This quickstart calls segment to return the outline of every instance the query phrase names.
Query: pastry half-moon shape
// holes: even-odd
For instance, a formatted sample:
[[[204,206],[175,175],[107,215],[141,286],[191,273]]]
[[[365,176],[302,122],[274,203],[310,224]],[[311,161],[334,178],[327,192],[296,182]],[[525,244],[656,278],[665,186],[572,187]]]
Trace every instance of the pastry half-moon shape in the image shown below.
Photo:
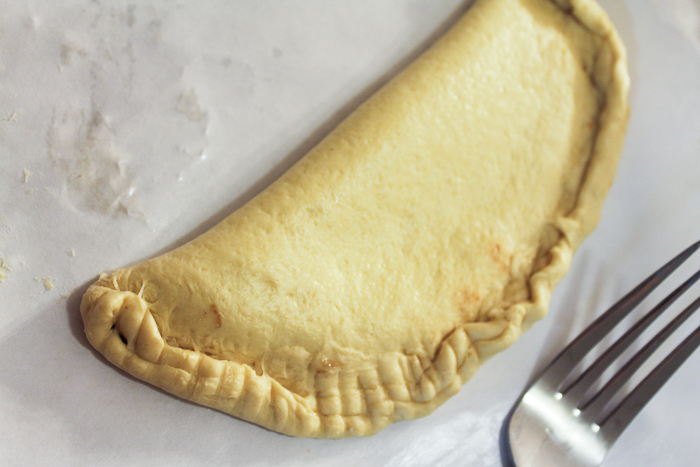
[[[426,415],[459,390],[485,360],[507,347],[546,312],[552,288],[568,270],[574,249],[593,228],[616,169],[628,117],[626,59],[620,40],[603,11],[590,0],[479,0],[445,36],[361,106],[281,178],[210,231],[174,251],[141,264],[102,276],[84,295],[81,311],[89,341],[114,364],[143,380],[179,396],[289,435],[337,438],[372,434],[393,422]]]

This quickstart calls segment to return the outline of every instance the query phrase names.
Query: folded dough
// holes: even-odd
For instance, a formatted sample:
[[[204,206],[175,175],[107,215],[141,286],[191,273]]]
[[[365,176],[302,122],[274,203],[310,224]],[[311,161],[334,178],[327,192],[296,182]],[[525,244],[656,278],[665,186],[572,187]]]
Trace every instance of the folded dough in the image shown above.
[[[628,114],[625,52],[605,13],[590,0],[481,0],[438,42],[365,103],[274,184],[207,233],[172,252],[130,268],[104,275],[87,290],[80,308],[89,341],[119,368],[174,394],[289,435],[333,438],[369,435],[393,422],[426,415],[455,393],[486,359],[507,347],[546,311],[552,288],[567,270],[574,250],[595,225],[620,154]]]

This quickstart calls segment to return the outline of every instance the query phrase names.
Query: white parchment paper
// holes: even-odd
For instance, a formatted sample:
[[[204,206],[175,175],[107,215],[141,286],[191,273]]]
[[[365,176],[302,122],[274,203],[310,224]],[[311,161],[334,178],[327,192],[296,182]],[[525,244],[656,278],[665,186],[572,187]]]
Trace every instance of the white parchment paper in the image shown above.
[[[313,0],[278,2],[272,0],[147,2],[73,0],[0,3],[0,369],[0,465],[276,465],[501,466],[498,439],[503,419],[527,381],[578,331],[661,263],[700,237],[700,4],[695,0],[606,0],[602,2],[629,48],[632,114],[624,155],[599,226],[577,254],[571,272],[555,291],[550,313],[510,349],[489,361],[459,393],[427,419],[398,423],[369,438],[328,441],[289,438],[178,399],[125,375],[92,351],[83,334],[78,308],[81,294],[98,273],[131,264],[175,247],[208,229],[260,191],[296,161],[351,110],[404,65],[466,8],[465,1],[377,0],[344,1]],[[655,465],[686,466],[698,463],[700,355],[694,355],[641,414],[610,453],[605,466]],[[700,267],[700,259],[680,272],[680,276]]]

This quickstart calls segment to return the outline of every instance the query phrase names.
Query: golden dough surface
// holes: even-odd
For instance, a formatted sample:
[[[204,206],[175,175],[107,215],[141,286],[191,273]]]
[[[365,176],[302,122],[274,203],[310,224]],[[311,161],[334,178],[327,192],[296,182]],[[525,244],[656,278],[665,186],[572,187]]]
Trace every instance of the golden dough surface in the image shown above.
[[[300,436],[340,437],[372,434],[393,421],[426,415],[455,393],[484,361],[513,342],[530,325],[545,314],[552,288],[567,270],[574,250],[595,224],[618,162],[627,118],[625,52],[606,16],[593,1],[479,0],[447,34],[357,110],[273,185],[205,234],[170,253],[100,278],[85,294],[81,308],[88,338],[109,360],[138,377],[185,398],[210,406],[284,433]]]

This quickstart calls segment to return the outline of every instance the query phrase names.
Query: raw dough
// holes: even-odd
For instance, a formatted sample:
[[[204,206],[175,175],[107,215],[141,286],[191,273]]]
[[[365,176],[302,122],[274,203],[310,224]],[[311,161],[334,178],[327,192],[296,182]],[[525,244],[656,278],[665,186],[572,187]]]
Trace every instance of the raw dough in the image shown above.
[[[486,359],[509,346],[524,330],[545,315],[552,289],[569,267],[572,253],[597,222],[601,205],[614,176],[628,118],[626,59],[621,42],[603,11],[590,0],[481,0],[436,44],[365,103],[273,185],[207,233],[166,255],[101,277],[84,295],[81,311],[89,341],[118,367],[174,394],[292,436],[335,437],[371,435],[392,422],[426,415],[455,393]]]

